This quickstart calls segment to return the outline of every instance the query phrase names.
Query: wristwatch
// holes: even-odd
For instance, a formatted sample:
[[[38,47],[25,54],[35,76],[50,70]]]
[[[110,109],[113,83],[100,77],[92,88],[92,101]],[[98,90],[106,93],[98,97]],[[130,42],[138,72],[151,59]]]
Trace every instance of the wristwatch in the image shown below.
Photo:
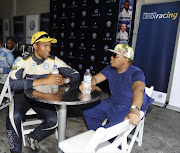
[[[137,106],[133,105],[132,104],[131,109],[137,109],[139,112],[140,110]]]
[[[68,84],[69,83],[69,79],[67,78],[65,78],[65,84]]]

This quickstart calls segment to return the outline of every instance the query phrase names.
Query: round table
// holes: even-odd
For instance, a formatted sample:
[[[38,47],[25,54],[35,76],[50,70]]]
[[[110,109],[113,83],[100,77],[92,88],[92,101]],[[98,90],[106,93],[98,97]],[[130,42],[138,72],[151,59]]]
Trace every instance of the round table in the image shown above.
[[[37,101],[44,103],[52,104],[54,105],[58,105],[58,145],[59,143],[59,142],[65,139],[66,128],[67,110],[67,105],[76,105],[85,104],[89,103],[94,102],[100,99],[102,95],[102,92],[100,88],[96,86],[93,86],[91,94],[89,94],[85,95],[80,92],[79,89],[80,82],[74,82],[76,83],[66,84],[68,85],[59,86],[56,88],[54,88],[50,85],[45,85],[37,86],[32,89],[28,89],[24,90],[25,95],[30,98]],[[58,149],[58,151],[59,153],[62,151]]]

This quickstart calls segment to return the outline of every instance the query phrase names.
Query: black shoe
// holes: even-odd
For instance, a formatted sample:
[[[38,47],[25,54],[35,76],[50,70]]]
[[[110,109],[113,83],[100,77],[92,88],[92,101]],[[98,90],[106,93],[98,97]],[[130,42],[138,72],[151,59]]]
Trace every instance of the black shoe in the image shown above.
[[[38,140],[31,138],[28,134],[28,137],[27,138],[31,148],[33,152],[39,152],[40,149]]]

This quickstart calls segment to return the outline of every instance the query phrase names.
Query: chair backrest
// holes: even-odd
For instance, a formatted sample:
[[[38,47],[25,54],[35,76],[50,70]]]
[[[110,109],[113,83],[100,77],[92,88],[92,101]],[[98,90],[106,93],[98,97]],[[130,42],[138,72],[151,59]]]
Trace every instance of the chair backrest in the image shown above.
[[[8,75],[3,87],[3,88],[0,95],[0,106],[4,98],[5,97],[9,98],[11,101],[12,95],[12,94],[9,83],[9,78],[11,74],[11,71]]]
[[[145,87],[145,91],[148,96],[151,97],[152,97],[153,89],[154,91],[154,86],[149,87],[151,88]]]
[[[124,121],[111,127],[104,129],[106,128],[101,127],[97,129],[95,133],[91,139],[85,147],[82,152],[93,152],[99,144],[107,141],[117,136],[119,136],[113,141],[116,141],[114,145],[115,146],[117,147],[122,144],[123,140],[123,135],[126,135],[126,142],[127,140],[127,135],[133,130],[135,126],[131,124],[130,124],[129,120],[125,120],[127,121]],[[144,115],[144,112],[140,111],[141,119],[142,119]],[[118,145],[117,143],[118,141]]]

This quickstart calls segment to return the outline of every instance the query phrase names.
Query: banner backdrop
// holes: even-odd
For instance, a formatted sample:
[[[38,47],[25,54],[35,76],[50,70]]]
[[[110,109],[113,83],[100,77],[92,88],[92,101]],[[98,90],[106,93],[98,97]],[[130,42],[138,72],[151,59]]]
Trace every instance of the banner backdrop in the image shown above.
[[[165,3],[149,5],[145,5],[142,7],[138,34],[136,46],[135,53],[134,65],[138,66],[145,73],[146,79],[146,84],[149,88],[152,84],[157,92],[158,91],[165,93],[167,92],[170,73],[173,55],[176,37],[178,24],[179,20],[180,6],[180,1],[177,2]],[[158,97],[160,98],[163,96],[159,93]]]
[[[36,32],[38,32],[40,28],[39,24],[40,20],[39,22],[40,18],[40,15],[27,15],[26,18],[26,44],[30,44],[31,42],[32,35]]]
[[[7,37],[9,37],[9,32],[10,34],[9,29],[9,18],[5,18],[4,20],[3,18],[3,42],[5,42]]]
[[[15,16],[17,17],[13,17],[14,31],[14,38],[16,43],[18,43],[22,42],[23,43],[25,35],[24,37],[24,17],[22,16]]]

